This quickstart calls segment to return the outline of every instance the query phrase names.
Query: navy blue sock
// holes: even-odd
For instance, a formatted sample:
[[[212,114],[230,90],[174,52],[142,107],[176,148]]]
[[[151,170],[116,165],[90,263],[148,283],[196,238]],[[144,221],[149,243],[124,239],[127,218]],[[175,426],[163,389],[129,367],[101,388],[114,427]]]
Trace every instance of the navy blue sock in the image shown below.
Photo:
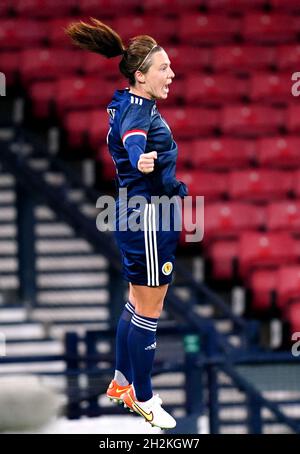
[[[132,382],[132,374],[129,354],[127,341],[129,329],[131,324],[131,319],[135,309],[133,305],[129,302],[127,302],[121,315],[119,321],[117,329],[116,338],[116,356],[115,379],[119,385],[124,386]]]
[[[158,319],[141,316],[135,313],[132,317],[128,337],[128,346],[133,377],[133,382],[135,393],[137,400],[143,402],[149,400],[153,395],[151,381],[151,373],[153,365],[156,345],[156,332]]]

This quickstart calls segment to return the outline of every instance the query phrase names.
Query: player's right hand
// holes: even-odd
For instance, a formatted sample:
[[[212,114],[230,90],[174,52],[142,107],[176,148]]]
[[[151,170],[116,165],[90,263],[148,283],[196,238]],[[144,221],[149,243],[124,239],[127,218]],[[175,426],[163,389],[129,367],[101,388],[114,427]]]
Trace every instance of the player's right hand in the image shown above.
[[[137,165],[138,170],[146,174],[151,173],[154,169],[154,160],[157,159],[157,152],[155,151],[151,151],[153,152],[145,153],[141,154]]]

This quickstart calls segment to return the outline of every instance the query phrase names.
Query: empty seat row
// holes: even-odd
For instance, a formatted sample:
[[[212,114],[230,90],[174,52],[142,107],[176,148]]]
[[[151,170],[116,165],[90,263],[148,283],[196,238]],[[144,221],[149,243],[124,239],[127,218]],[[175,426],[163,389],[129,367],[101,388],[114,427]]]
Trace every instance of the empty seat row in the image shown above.
[[[161,110],[178,139],[185,139],[195,137],[199,134],[208,134],[219,128],[225,134],[243,137],[256,137],[269,134],[275,135],[284,128],[291,132],[300,132],[300,106],[296,104],[290,104],[288,108],[268,106],[253,103],[251,104],[239,104],[226,104],[222,109],[212,108],[161,108]]]
[[[167,100],[173,104],[180,99],[186,103],[195,103],[218,104],[237,101],[247,97],[253,101],[258,101],[262,100],[268,103],[283,102],[289,101],[291,97],[291,89],[293,84],[290,72],[283,72],[275,73],[263,71],[250,73],[247,78],[228,74],[218,74],[210,75],[198,72],[190,72],[183,78],[175,79],[171,89],[171,95]],[[63,78],[69,74],[73,75],[79,71],[99,77],[99,86],[107,78],[119,78],[118,59],[106,59],[93,54],[58,48],[33,48],[22,51],[15,60],[11,53],[5,53],[2,57],[2,71],[8,68],[10,72],[19,72],[21,80],[26,84],[34,80],[47,80]]]
[[[31,45],[41,45],[47,43],[55,45],[70,45],[70,40],[65,34],[64,29],[68,24],[80,20],[89,21],[89,17],[75,16],[76,17],[58,18],[50,21],[44,20],[34,20],[31,18],[9,18],[0,20],[0,49],[18,49],[26,48]],[[105,21],[111,26],[120,33],[125,41],[135,35],[148,33],[154,36],[161,42],[169,41],[173,38],[177,28],[174,20],[158,16],[154,18],[152,16],[146,17],[134,15],[130,17],[119,17],[118,19]]]
[[[224,14],[205,14],[195,12],[191,13],[187,12],[175,18],[163,17],[157,13],[156,17],[151,14],[137,16],[136,14],[120,16],[114,19],[110,19],[106,22],[120,33],[125,41],[133,36],[146,33],[155,36],[158,41],[165,44],[175,39],[183,44],[196,45],[227,43],[234,43],[237,36],[242,36],[245,41],[250,43],[271,44],[282,44],[296,41],[299,28],[299,17],[291,14],[277,13],[268,14],[264,13],[248,13],[243,18]],[[5,18],[0,20],[0,47],[9,49],[18,48],[51,40],[51,34],[62,34],[62,30],[54,29],[50,22],[31,19],[32,15],[28,14],[28,18]],[[58,16],[54,23],[56,27],[66,25],[66,21]],[[67,19],[73,21],[78,20],[78,15]],[[80,19],[88,20],[88,16],[84,17],[81,14]]]
[[[292,73],[296,71],[300,53],[300,44],[273,46],[217,46],[213,48],[196,46],[182,45],[166,47],[173,69],[179,78],[184,75],[189,75],[191,71],[200,73],[209,68],[214,70],[216,74],[207,75],[203,82],[205,87],[214,93],[217,88],[221,89],[230,74],[253,77],[252,87],[244,86],[248,91],[253,90],[252,97],[267,97],[269,92],[271,97],[276,96],[281,93],[290,93]],[[1,70],[7,72],[20,72],[25,80],[63,76],[71,71],[80,71],[87,74],[97,74],[100,79],[110,77],[111,73],[118,71],[119,58],[111,59],[105,59],[98,55],[78,50],[64,33],[62,24],[55,21],[54,28],[58,34],[57,38],[47,46],[38,47],[36,43],[28,44],[24,50],[14,50],[2,48],[1,54]],[[276,68],[281,72],[265,73],[267,68]],[[42,70],[46,67],[50,71],[48,75]],[[11,42],[2,41],[3,46]],[[75,59],[71,67],[69,61]]]
[[[300,11],[299,2],[296,0],[290,0],[287,2],[284,0],[270,0],[267,2],[264,0],[164,0],[145,0],[141,6],[140,0],[126,0],[126,12],[140,10],[141,8],[146,12],[152,13],[154,12],[180,14],[183,8],[195,10],[200,7],[205,7],[212,11],[243,12],[247,10],[262,8],[267,4],[272,8],[287,11]],[[114,15],[115,11],[124,6],[124,0],[82,0],[79,2],[76,0],[8,0],[0,6],[0,11],[3,14],[7,14],[12,11],[16,14],[24,16],[47,17],[69,14],[75,11],[82,14],[99,14],[99,9],[104,17]]]
[[[300,331],[300,265],[297,264],[281,266],[274,270],[262,270],[254,271],[251,276],[248,283],[248,287],[251,291],[251,308],[258,314],[274,310],[274,308],[280,309],[281,313],[283,319],[289,322],[290,326],[290,333]]]
[[[212,263],[212,277],[215,279],[231,279],[237,275],[243,279],[245,283],[250,282],[253,272],[260,270],[276,270],[279,266],[296,264],[299,263],[300,253],[300,241],[287,232],[268,232],[268,233],[253,231],[242,231],[237,239],[219,240],[213,241],[207,249],[206,253]]]
[[[63,115],[67,111],[72,109],[75,110],[85,108],[98,108],[100,113],[103,109],[108,104],[111,99],[113,92],[116,87],[116,82],[105,81],[100,84],[98,79],[94,77],[71,77],[58,80],[57,82],[39,82],[32,84],[29,88],[29,93],[33,103],[33,114],[40,117],[46,117],[52,109],[59,115]]]
[[[98,105],[106,106],[111,96],[111,90],[101,90],[96,80],[92,83],[85,85],[79,78],[74,87],[68,80],[60,81],[57,85],[45,82],[35,84],[31,87],[30,91],[34,106],[34,112],[39,115],[47,115],[51,103],[55,103],[57,112],[61,115],[65,114],[69,110],[77,110],[81,108],[98,108],[103,111]],[[179,139],[187,139],[197,137],[202,134],[207,135],[212,134],[216,128],[221,128],[226,132],[232,133],[233,132],[240,133],[238,126],[230,128],[225,124],[222,124],[220,117],[225,114],[228,108],[225,108],[225,113],[215,109],[195,108],[191,107],[189,108],[169,108],[163,109],[164,117],[169,124],[175,136]],[[279,119],[283,118],[283,112],[280,110],[275,110],[257,107],[258,110],[261,115],[261,132],[275,132],[280,125]],[[249,122],[247,130],[245,121],[245,133],[252,132],[253,135],[257,133],[258,121]],[[80,113],[69,122],[70,128],[70,134],[77,129],[75,118],[79,119],[81,115],[85,116],[85,112]],[[253,112],[257,113],[255,107]],[[264,114],[269,114],[269,116],[264,116]]]
[[[300,137],[296,135],[281,135],[270,137],[264,137],[256,139],[222,138],[216,138],[200,139],[181,141],[177,142],[179,151],[178,156],[178,169],[189,168],[210,169],[214,170],[219,169],[232,169],[245,168],[249,167],[253,164],[263,167],[285,169],[292,169],[300,166]]]
[[[201,169],[228,169],[236,167],[242,168],[249,166],[252,161],[262,166],[292,168],[299,165],[299,136],[276,136],[272,138],[263,137],[255,142],[251,139],[232,139],[228,138],[218,139],[192,139],[202,134],[212,134],[215,128],[220,127],[225,133],[240,132],[237,128],[227,129],[220,121],[220,115],[225,114],[214,109],[180,108],[170,108],[162,110],[166,119],[179,143],[179,162],[184,166],[188,165]],[[61,115],[71,115],[70,110],[89,109],[98,109],[99,113],[105,112],[105,108],[111,96],[112,83],[107,82],[106,91],[101,91],[96,81],[85,86],[79,78],[74,88],[70,83],[60,83],[56,84],[45,82],[32,85],[30,92],[33,103],[33,110],[36,115],[45,117],[49,114],[51,106]],[[80,116],[86,116],[86,111],[79,112],[68,121],[70,136],[76,131]],[[269,125],[261,124],[261,132],[267,133],[271,132],[276,133],[276,125],[270,124],[270,116],[275,111],[267,109],[268,116],[261,121],[268,121]],[[254,180],[259,176],[252,172],[250,177],[253,187],[259,187],[262,182]],[[248,136],[250,130],[254,136],[257,123],[253,122],[253,129],[243,129]],[[296,132],[300,131],[300,118],[292,116],[292,120],[296,118],[298,122]],[[88,124],[86,132],[88,135]],[[278,113],[276,108],[275,115]],[[99,107],[101,103],[103,107]]]
[[[91,149],[95,150],[99,149],[99,144],[104,143],[108,132],[108,116],[106,111],[100,111],[98,109],[82,112],[72,112],[65,116],[63,119],[64,126],[68,134],[68,142],[71,147],[80,147],[88,144]],[[108,180],[111,175],[111,171],[105,175]]]
[[[205,242],[207,243],[212,239],[217,238],[221,239],[232,238],[236,239],[243,230],[257,230],[263,228],[269,231],[286,231],[293,234],[297,237],[300,235],[300,203],[299,199],[295,200],[284,199],[279,201],[271,202],[263,206],[251,203],[244,202],[228,201],[211,203],[206,201],[204,210],[205,218]]]
[[[259,140],[250,139],[228,138],[209,138],[205,139],[199,139],[182,141],[182,140],[177,141],[178,149],[177,169],[191,168],[210,169],[214,170],[219,169],[244,168],[249,166],[260,159],[261,152],[258,151],[259,145]]]
[[[35,17],[39,18],[50,17],[54,17],[68,15],[73,13],[88,14],[98,14],[101,10],[101,16],[114,15],[117,9],[125,5],[124,4],[123,0],[80,0],[80,2],[77,0],[6,0],[5,5],[2,6],[2,12],[7,14],[12,11],[16,14],[25,17]],[[126,0],[126,7],[127,11],[131,11],[131,10],[139,7],[140,3],[138,0]]]
[[[196,137],[199,133],[206,134],[219,128],[225,134],[247,137],[255,137],[271,134],[275,135],[284,128],[291,132],[300,132],[300,105],[293,103],[287,108],[268,106],[253,103],[251,104],[239,104],[228,104],[224,107],[220,109],[214,108],[161,108],[161,110],[178,139],[184,139],[192,137]]]
[[[290,44],[283,44],[275,46],[246,44],[242,45],[218,45],[213,48],[211,54],[208,59],[211,65],[215,70],[244,72],[253,69],[263,69],[267,67],[276,67],[279,69],[296,69],[300,51],[300,47],[298,43],[292,43]]]
[[[218,74],[210,75],[198,72],[187,73],[185,78],[175,79],[171,89],[171,95],[168,99],[168,103],[174,103],[180,99],[186,103],[193,103],[218,104],[237,101],[247,97],[253,101],[265,101],[271,104],[277,102],[288,102],[291,98],[291,89],[293,84],[290,72],[282,72],[276,73],[261,71],[250,73],[247,78],[228,74]],[[14,73],[18,72],[22,81],[25,85],[34,80],[38,81],[64,78],[69,74],[74,75],[80,71],[92,76],[92,75],[99,77],[99,86],[105,78],[119,78],[118,59],[106,59],[91,53],[80,52],[61,48],[33,48],[22,51],[15,59],[13,53],[7,52],[1,55],[1,69],[5,72]]]
[[[287,232],[297,240],[300,236],[300,200],[293,201],[284,199],[277,202],[270,202],[263,206],[251,203],[240,201],[225,201],[211,202],[208,200],[204,200],[204,235],[203,240],[206,247],[212,244],[218,240],[238,240],[241,234],[246,231],[262,231],[278,233]],[[186,227],[190,226],[191,219],[194,226],[200,227],[202,221],[198,217],[200,214],[194,203],[193,207],[183,206],[183,219],[186,223],[183,225]],[[106,154],[104,150],[101,157],[106,159]]]
[[[262,0],[206,0],[206,6],[212,9],[217,8],[218,11],[222,10],[239,11],[251,10],[251,8],[256,9],[261,8],[267,5],[275,9],[279,9],[289,11],[300,11],[300,6],[298,0],[266,0],[268,1]],[[162,0],[163,4],[166,0]],[[153,1],[149,0],[147,1]]]
[[[265,103],[272,104],[280,102],[288,102],[291,98],[291,89],[294,82],[291,81],[291,72],[278,73],[259,71],[250,75],[246,78],[240,78],[234,75],[226,75],[221,74],[211,75],[195,73],[186,76],[183,86],[184,90],[183,98],[186,103],[191,103],[195,102],[209,104],[223,104],[230,102],[238,101],[246,97],[253,101],[265,101]]]
[[[273,302],[281,309],[282,309],[294,299],[300,299],[300,264],[293,264],[279,267],[278,269],[272,270],[260,270],[253,272],[248,285],[252,292],[253,306],[259,310],[265,310],[269,308]]]
[[[185,182],[189,187],[189,191],[191,195],[200,195],[204,196],[208,199],[217,199],[226,196],[232,199],[238,200],[263,202],[284,198],[292,191],[298,198],[300,194],[300,171],[291,171],[271,170],[262,168],[256,169],[245,169],[237,171],[225,172],[215,172],[199,170],[178,170],[177,174],[179,179]]]

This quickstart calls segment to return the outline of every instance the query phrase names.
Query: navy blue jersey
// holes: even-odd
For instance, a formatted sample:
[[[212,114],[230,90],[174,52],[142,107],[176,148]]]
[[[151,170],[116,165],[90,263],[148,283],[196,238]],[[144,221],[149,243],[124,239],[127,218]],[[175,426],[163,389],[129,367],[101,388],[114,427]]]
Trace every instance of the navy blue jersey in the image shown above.
[[[175,174],[176,170],[177,147],[169,127],[158,111],[155,100],[151,100],[129,93],[129,89],[115,91],[113,98],[107,109],[109,116],[109,130],[107,138],[108,148],[116,167],[118,186],[122,188],[127,187],[129,196],[138,195],[149,196],[153,195],[184,196],[188,194],[185,184],[176,180]],[[148,174],[144,174],[138,170],[137,166],[140,154],[157,150],[157,158],[154,162],[154,171]]]

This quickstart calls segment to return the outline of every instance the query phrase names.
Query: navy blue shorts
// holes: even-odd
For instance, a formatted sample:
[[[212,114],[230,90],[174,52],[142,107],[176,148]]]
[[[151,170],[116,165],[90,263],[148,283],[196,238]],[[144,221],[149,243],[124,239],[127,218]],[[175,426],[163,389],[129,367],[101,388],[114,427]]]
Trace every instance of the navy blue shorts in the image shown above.
[[[166,206],[163,204],[149,203],[133,208],[121,205],[117,200],[117,218],[115,235],[122,257],[122,272],[124,279],[134,284],[155,287],[172,282],[172,274],[174,267],[176,249],[179,241],[181,226],[181,211],[177,197],[174,197],[175,203]]]

